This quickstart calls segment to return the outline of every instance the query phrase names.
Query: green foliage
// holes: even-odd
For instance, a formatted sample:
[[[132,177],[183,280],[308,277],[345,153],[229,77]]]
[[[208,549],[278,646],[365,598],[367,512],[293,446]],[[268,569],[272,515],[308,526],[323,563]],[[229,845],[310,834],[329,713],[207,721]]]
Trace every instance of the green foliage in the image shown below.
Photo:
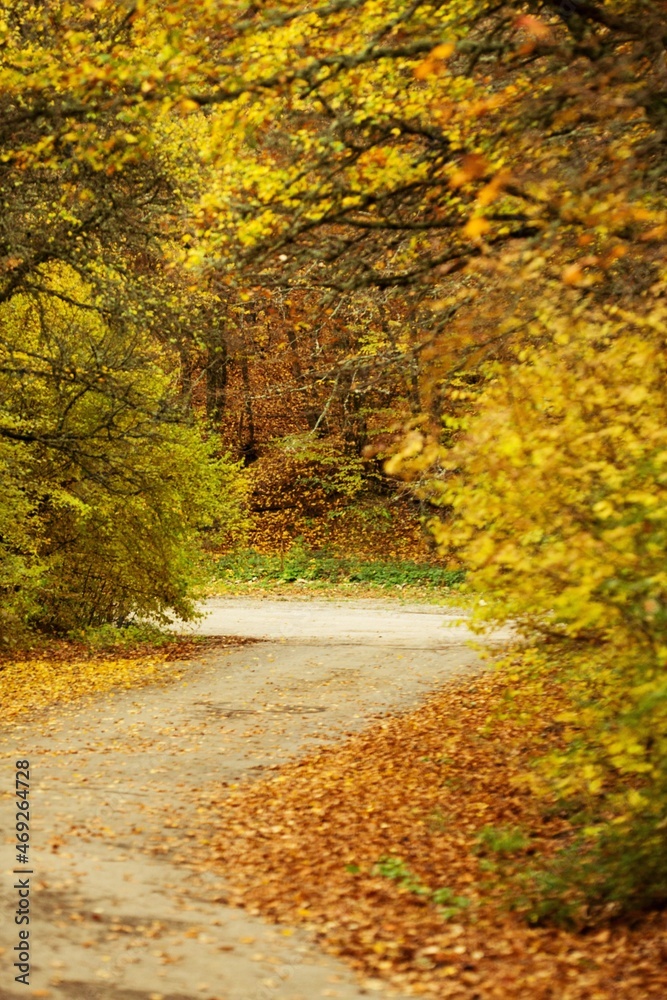
[[[418,877],[413,874],[401,858],[390,856],[385,856],[376,863],[373,869],[373,873],[392,880],[409,892],[425,898],[439,908],[444,919],[450,919],[458,915],[470,906],[470,900],[465,897],[457,895],[451,888],[444,887],[433,890],[424,885]]]
[[[399,857],[385,856],[380,859],[374,867],[374,873],[396,882],[411,893],[422,896],[432,896],[431,892],[410,870]]]
[[[458,895],[451,889],[447,887],[443,887],[435,890],[431,894],[431,900],[439,909],[444,919],[448,920],[459,916],[461,912],[469,908],[471,904],[470,900],[466,897]]]
[[[273,449],[283,465],[287,462],[292,470],[292,482],[304,493],[322,491],[326,494],[334,494],[349,501],[354,499],[367,488],[363,463],[357,455],[345,453],[332,441],[316,437],[311,434],[292,434],[274,443]]]
[[[336,555],[326,551],[309,551],[296,543],[283,556],[262,554],[252,550],[237,550],[221,558],[217,564],[216,574],[219,578],[243,582],[256,581],[270,581],[293,582],[299,580],[337,583],[346,582],[359,582],[382,586],[401,586],[417,584],[432,587],[457,587],[465,576],[462,571],[408,561],[391,562],[367,561]]]
[[[189,591],[201,574],[200,537],[205,531],[213,540],[242,528],[241,489],[237,468],[224,457],[216,456],[214,444],[181,408],[165,351],[127,317],[106,315],[93,290],[72,271],[57,266],[49,273],[49,293],[18,294],[0,307],[0,584],[2,588],[1,637],[9,643],[21,629],[32,626],[58,632],[127,621],[137,615],[151,615],[163,621],[170,611],[188,619],[194,613]]]
[[[93,626],[109,622],[121,624],[136,615],[153,615],[163,621],[168,610],[188,619],[194,611],[189,595],[193,584],[204,579],[198,534],[224,526],[225,508],[235,518],[233,487],[230,489],[231,468],[222,459],[214,459],[211,446],[204,442],[195,428],[170,426],[141,445],[135,441],[131,454],[123,454],[124,470],[133,477],[131,494],[111,492],[82,476],[59,507],[45,510],[50,540],[41,549],[45,580],[39,592],[39,624],[58,630],[76,628],[80,623]]]
[[[520,829],[512,827],[501,828],[489,826],[485,826],[476,837],[478,853],[494,854],[503,857],[511,856],[524,850],[527,845],[528,841],[525,835]]]
[[[451,819],[439,808],[435,808],[427,818],[427,824],[429,829],[434,832],[443,832],[447,830],[451,827],[452,823]]]
[[[31,534],[33,505],[22,487],[23,470],[29,458],[29,448],[20,444],[16,445],[0,440],[0,636],[18,639],[23,637],[26,619],[35,611],[33,592],[39,581],[39,572],[34,560],[36,543]]]
[[[513,876],[510,882],[508,898],[512,908],[522,911],[532,923],[551,921],[566,925],[582,925],[598,914],[607,919],[625,911],[661,907],[667,897],[667,856],[664,849],[664,839],[656,835],[655,824],[637,819],[630,828],[606,823],[596,839],[582,837],[559,852],[556,856]]]
[[[68,638],[81,641],[94,652],[133,650],[139,645],[148,644],[152,647],[158,647],[166,645],[173,641],[173,635],[165,631],[158,626],[147,622],[129,622],[121,626],[110,623],[78,630],[69,634]]]

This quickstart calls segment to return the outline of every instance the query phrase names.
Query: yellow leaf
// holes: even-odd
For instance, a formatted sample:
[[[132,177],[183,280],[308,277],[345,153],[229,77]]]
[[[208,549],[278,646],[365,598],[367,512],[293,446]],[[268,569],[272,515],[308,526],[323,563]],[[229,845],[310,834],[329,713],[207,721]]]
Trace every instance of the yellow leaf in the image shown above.
[[[413,72],[415,78],[419,80],[423,80],[434,74],[436,72],[435,63],[429,58],[428,58],[417,65]]]
[[[455,51],[456,47],[454,43],[444,43],[434,48],[430,54],[429,58],[445,60],[451,57]]]
[[[198,110],[200,105],[195,101],[191,99],[184,98],[178,102],[177,109],[182,113],[186,113]]]

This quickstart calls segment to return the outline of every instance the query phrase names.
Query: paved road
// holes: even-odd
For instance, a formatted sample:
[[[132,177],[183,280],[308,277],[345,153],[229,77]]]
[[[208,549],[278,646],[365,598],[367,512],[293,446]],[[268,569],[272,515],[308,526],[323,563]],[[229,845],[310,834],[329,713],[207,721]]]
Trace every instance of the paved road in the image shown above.
[[[368,995],[391,996],[380,983],[359,984],[347,967],[319,951],[304,931],[268,925],[261,919],[225,905],[224,871],[216,869],[194,875],[179,844],[178,809],[189,810],[193,835],[201,837],[193,802],[203,789],[252,778],[311,747],[368,724],[380,712],[412,706],[445,678],[479,668],[477,657],[464,643],[465,630],[440,627],[452,616],[431,607],[402,608],[388,602],[307,602],[237,599],[210,601],[211,615],[197,626],[205,634],[251,634],[266,641],[211,653],[176,669],[172,683],[60,707],[0,731],[4,771],[0,788],[2,904],[0,1000],[41,996],[59,1000],[314,1000],[322,996],[356,1000]],[[14,982],[13,947],[18,941],[13,915],[16,907],[10,830],[14,827],[13,798],[9,792],[15,758],[32,759],[31,988]]]
[[[251,636],[260,639],[283,639],[290,642],[330,642],[371,646],[385,645],[395,648],[438,649],[465,642],[471,637],[466,625],[458,624],[462,611],[429,605],[407,605],[377,600],[326,601],[320,600],[304,601],[242,598],[211,599],[201,606],[206,616],[194,630],[207,636],[217,634]],[[494,634],[499,638],[509,634],[508,629]]]

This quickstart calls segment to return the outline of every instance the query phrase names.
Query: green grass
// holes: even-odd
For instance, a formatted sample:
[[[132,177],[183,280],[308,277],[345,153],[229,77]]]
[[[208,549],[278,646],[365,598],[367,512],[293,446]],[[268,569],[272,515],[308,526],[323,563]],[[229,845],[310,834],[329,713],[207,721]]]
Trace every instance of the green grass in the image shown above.
[[[527,846],[529,841],[525,834],[517,827],[501,827],[485,826],[479,833],[477,837],[477,853],[493,854],[499,856],[511,856],[523,851]]]
[[[373,873],[389,879],[414,894],[425,898],[437,906],[442,916],[448,920],[458,915],[470,906],[470,901],[465,897],[457,895],[450,887],[443,887],[433,890],[423,884],[419,878],[415,876],[400,858],[385,856],[379,860],[373,868]]]
[[[296,545],[282,556],[261,554],[252,549],[228,554],[218,561],[215,578],[224,583],[260,584],[354,584],[385,588],[407,587],[434,588],[454,588],[463,581],[464,575],[462,571],[411,561],[383,562],[344,557],[325,552],[310,552]]]

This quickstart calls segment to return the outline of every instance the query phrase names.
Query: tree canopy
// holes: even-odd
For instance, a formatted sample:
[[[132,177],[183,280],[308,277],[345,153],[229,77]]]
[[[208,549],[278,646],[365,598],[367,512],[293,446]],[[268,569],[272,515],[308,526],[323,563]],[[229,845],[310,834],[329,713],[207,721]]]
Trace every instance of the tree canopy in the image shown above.
[[[23,624],[63,630],[143,614],[185,613],[201,529],[228,539],[243,520],[242,479],[282,540],[284,527],[340,511],[400,488],[425,518],[443,558],[468,568],[470,588],[484,590],[486,615],[516,619],[535,642],[547,636],[564,654],[580,724],[563,735],[568,751],[552,770],[561,794],[587,798],[592,828],[641,835],[640,856],[665,858],[664,399],[667,81],[665,4],[634,0],[427,0],[291,0],[260,2],[6,0],[0,4],[0,471],[0,575],[5,633]],[[600,837],[599,850],[618,877],[628,857]],[[652,898],[665,898],[665,867],[651,861]],[[580,781],[568,778],[565,760],[583,762]]]

